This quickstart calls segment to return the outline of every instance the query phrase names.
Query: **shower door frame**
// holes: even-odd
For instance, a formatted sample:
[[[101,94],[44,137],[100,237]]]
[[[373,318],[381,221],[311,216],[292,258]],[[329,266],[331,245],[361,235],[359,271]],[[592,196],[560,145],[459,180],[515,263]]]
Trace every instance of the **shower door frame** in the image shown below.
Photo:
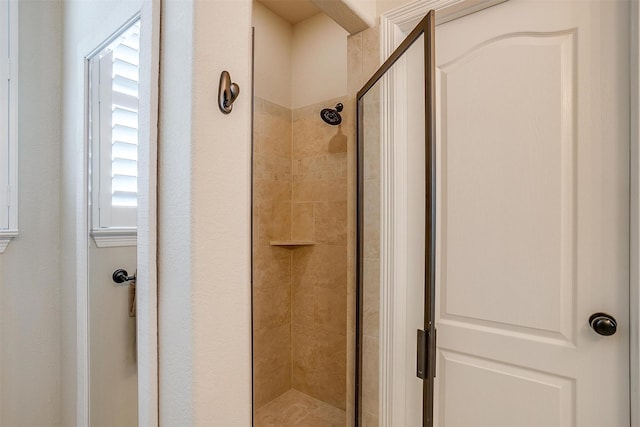
[[[424,51],[425,91],[424,95],[425,109],[425,212],[425,277],[424,323],[425,341],[424,356],[418,351],[427,368],[423,371],[423,403],[422,408],[423,426],[433,426],[433,378],[435,374],[435,359],[436,337],[434,324],[435,308],[435,200],[435,164],[436,160],[435,117],[435,11],[431,10],[426,14],[409,34],[358,92],[356,97],[357,119],[357,237],[356,258],[357,262],[356,275],[357,290],[356,325],[356,345],[355,370],[357,377],[355,383],[355,425],[362,425],[362,392],[363,327],[362,323],[363,303],[363,244],[364,168],[363,159],[364,151],[361,124],[363,120],[362,102],[364,97],[387,73],[420,37],[424,36]],[[385,236],[392,234],[393,225],[381,223],[381,247]],[[381,405],[381,425],[391,425],[386,421],[391,414],[386,405]],[[392,141],[392,137],[386,138],[381,130],[381,146]],[[397,82],[392,78],[385,83],[393,87]],[[384,96],[381,96],[381,112],[385,111]],[[381,248],[381,263],[384,263],[384,252]],[[383,291],[385,281],[381,279],[381,296]],[[380,332],[388,337],[383,327]],[[386,316],[381,308],[381,317]],[[389,342],[382,338],[382,343]],[[401,76],[404,69],[400,68]]]

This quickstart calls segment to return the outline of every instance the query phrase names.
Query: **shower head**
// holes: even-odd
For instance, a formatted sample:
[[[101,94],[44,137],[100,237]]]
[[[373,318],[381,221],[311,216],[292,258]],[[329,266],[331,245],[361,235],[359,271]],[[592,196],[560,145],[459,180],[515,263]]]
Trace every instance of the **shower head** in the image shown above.
[[[324,122],[330,125],[338,125],[342,122],[342,118],[340,113],[343,109],[343,103],[339,103],[335,105],[335,109],[326,108],[321,111],[320,115]]]

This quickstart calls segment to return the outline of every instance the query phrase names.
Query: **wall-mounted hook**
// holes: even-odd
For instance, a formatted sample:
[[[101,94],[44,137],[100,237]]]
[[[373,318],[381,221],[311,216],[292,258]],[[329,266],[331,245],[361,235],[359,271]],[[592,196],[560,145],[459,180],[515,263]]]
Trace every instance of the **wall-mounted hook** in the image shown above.
[[[229,114],[231,112],[233,103],[239,95],[240,90],[239,86],[235,83],[231,82],[230,74],[226,71],[222,71],[220,78],[219,91],[218,98],[219,96],[219,107],[221,111],[225,114]]]

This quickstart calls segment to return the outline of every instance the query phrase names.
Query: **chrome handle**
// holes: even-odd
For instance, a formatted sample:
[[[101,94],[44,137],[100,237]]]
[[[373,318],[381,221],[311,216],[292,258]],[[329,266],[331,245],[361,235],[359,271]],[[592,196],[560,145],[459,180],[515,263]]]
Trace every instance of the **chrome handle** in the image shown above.
[[[135,283],[136,278],[136,274],[129,276],[127,271],[124,269],[118,269],[113,272],[112,277],[113,281],[118,284],[120,284],[125,283],[129,281],[134,281]]]

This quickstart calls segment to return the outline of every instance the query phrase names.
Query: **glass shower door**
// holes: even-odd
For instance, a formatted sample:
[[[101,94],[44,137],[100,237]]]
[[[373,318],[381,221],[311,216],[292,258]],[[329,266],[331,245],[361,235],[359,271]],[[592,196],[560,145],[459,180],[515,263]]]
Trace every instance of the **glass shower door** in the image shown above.
[[[357,425],[432,425],[435,340],[434,314],[435,264],[435,150],[434,11],[427,15],[359,92],[357,100],[358,117],[358,300],[356,409]]]

